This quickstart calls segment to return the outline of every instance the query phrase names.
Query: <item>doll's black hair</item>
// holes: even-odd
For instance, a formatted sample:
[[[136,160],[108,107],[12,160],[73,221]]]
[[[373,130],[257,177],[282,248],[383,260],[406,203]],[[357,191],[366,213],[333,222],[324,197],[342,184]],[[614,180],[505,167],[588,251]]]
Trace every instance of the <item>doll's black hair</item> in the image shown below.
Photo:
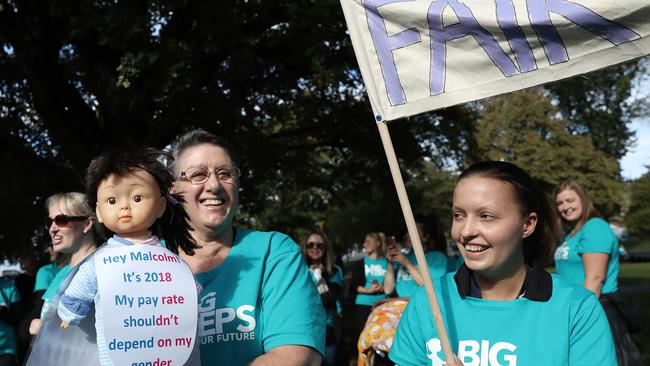
[[[92,160],[87,170],[85,179],[87,196],[91,207],[95,207],[97,203],[97,190],[101,182],[110,175],[125,176],[136,170],[144,170],[151,174],[159,185],[162,195],[166,197],[167,203],[164,215],[157,219],[151,228],[152,233],[160,236],[171,251],[178,254],[179,246],[187,255],[194,255],[194,249],[199,247],[188,231],[193,230],[189,224],[189,217],[181,205],[184,201],[180,194],[171,194],[170,190],[174,180],[172,174],[160,160],[171,158],[168,154],[160,150],[147,147],[115,150],[105,152]]]

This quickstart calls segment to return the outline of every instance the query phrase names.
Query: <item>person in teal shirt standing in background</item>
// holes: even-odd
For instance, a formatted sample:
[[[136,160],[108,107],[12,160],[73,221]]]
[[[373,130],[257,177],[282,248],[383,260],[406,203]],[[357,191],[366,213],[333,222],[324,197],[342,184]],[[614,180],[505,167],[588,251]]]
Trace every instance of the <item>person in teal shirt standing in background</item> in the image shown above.
[[[532,178],[520,168],[507,162],[488,161],[474,164],[461,174],[454,189],[453,198],[451,235],[464,259],[464,263],[455,274],[451,273],[434,281],[436,293],[453,351],[457,356],[457,361],[445,360],[439,335],[434,323],[424,288],[419,288],[409,302],[399,324],[389,357],[400,366],[418,365],[510,365],[542,366],[555,365],[588,366],[616,366],[616,359],[611,333],[604,311],[593,294],[556,274],[551,275],[544,270],[543,265],[549,258],[557,237],[558,229],[554,213],[545,196],[535,188]]]
[[[435,279],[444,275],[448,272],[455,272],[462,263],[462,258],[448,257],[446,253],[447,242],[441,227],[440,219],[434,214],[420,215],[415,217],[417,229],[425,251],[425,256],[431,277]],[[387,258],[393,265],[395,271],[386,273],[385,292],[389,294],[395,290],[398,297],[410,297],[418,287],[422,286],[423,279],[418,267],[416,258],[413,251],[410,237],[407,232],[404,239],[404,248],[395,243],[388,245]],[[408,252],[404,253],[405,248]]]
[[[554,257],[557,273],[573,282],[590,290],[598,297],[605,294],[615,293],[618,289],[617,279],[619,271],[619,243],[613,231],[606,222],[599,215],[583,186],[575,180],[567,180],[557,187],[554,194],[556,205],[567,233],[563,243],[556,249]]]
[[[13,366],[17,365],[17,346],[14,327],[20,318],[20,311],[19,307],[21,299],[13,282],[3,277],[0,277],[0,366]]]
[[[586,190],[577,180],[566,180],[556,187],[554,193],[555,203],[564,228],[567,234],[561,246],[556,249],[554,257],[557,273],[574,283],[591,291],[599,298],[606,312],[614,338],[619,366],[635,365],[643,363],[640,352],[630,335],[624,320],[614,304],[614,300],[622,296],[618,292],[618,283],[620,248],[617,237],[606,221],[601,218]]]
[[[62,267],[66,265],[68,261],[66,256],[59,252],[54,251],[52,245],[50,245],[47,250],[50,261],[51,262],[39,268],[37,272],[33,291],[36,296],[41,297],[47,289]]]
[[[366,235],[363,244],[364,258],[354,265],[350,285],[351,291],[355,294],[356,322],[356,329],[355,334],[357,335],[361,332],[374,303],[387,298],[384,287],[385,273],[389,270],[393,270],[392,266],[385,256],[387,245],[385,234],[381,232],[373,232]]]
[[[44,303],[43,297],[51,283],[62,268],[67,265],[68,260],[66,256],[54,251],[51,244],[47,250],[51,262],[39,268],[36,274],[33,290],[34,300],[31,306],[21,321],[18,332],[19,346],[19,362],[22,363],[21,358],[25,358],[33,336],[38,330],[36,326],[41,324],[41,313]],[[52,296],[56,293],[54,288],[51,292]],[[30,330],[31,325],[35,326]],[[30,333],[31,330],[35,333]]]

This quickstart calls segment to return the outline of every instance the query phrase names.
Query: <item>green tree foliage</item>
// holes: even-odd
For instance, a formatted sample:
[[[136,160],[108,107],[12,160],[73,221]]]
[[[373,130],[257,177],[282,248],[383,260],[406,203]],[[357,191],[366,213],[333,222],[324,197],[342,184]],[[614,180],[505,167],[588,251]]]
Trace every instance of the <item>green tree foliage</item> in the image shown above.
[[[570,132],[572,124],[562,119],[557,109],[539,89],[531,89],[504,96],[489,99],[483,105],[484,109],[477,128],[477,139],[482,159],[501,160],[512,162],[523,168],[537,180],[541,188],[550,193],[555,185],[568,178],[577,179],[585,185],[596,206],[604,216],[609,216],[618,213],[622,199],[623,185],[620,180],[618,163],[614,158],[595,148],[589,137]]]
[[[406,232],[406,226],[393,184],[390,176],[364,187],[360,187],[355,199],[337,203],[324,216],[322,221],[333,242],[337,245],[339,250],[344,250],[352,243],[361,244],[366,233],[378,231],[395,236],[400,240]],[[451,201],[455,178],[452,173],[440,169],[430,162],[425,162],[420,166],[416,166],[403,172],[409,199],[414,215],[434,213],[440,218],[445,234],[448,234],[451,222]]]
[[[641,237],[650,237],[650,170],[642,176],[632,182],[630,186],[630,206],[625,218],[625,222],[629,233],[634,236]]]
[[[305,0],[281,2],[227,0],[210,2],[202,1],[157,0],[146,2],[75,1],[49,0],[33,2],[0,1],[0,142],[3,150],[0,166],[6,173],[0,195],[0,205],[6,208],[0,215],[0,254],[26,251],[42,224],[44,198],[57,191],[81,190],[86,164],[103,149],[128,145],[167,146],[177,134],[194,127],[202,127],[235,141],[243,160],[241,220],[260,228],[295,232],[327,218],[329,210],[365,199],[367,187],[376,185],[384,202],[396,202],[383,151],[365,94],[338,0],[314,2]],[[400,159],[407,170],[435,151],[461,158],[471,138],[472,111],[460,106],[390,126]],[[402,213],[390,207],[395,223]]]
[[[594,147],[612,157],[619,159],[624,156],[634,141],[633,134],[628,125],[648,104],[644,101],[638,101],[632,102],[630,97],[635,83],[639,76],[647,72],[647,62],[635,60],[581,76],[545,85],[544,88],[557,104],[564,119],[573,122],[567,127],[572,133],[590,137]]]
[[[416,214],[426,214],[433,213],[437,215],[440,220],[445,233],[448,238],[450,237],[449,232],[451,227],[453,190],[456,182],[456,174],[445,170],[441,170],[436,166],[430,163],[425,162],[420,170],[414,171],[407,185],[407,189],[410,195],[414,213]]]
[[[26,2],[0,0],[0,149],[0,166],[5,173],[0,199],[0,255],[28,250],[33,239],[48,242],[41,231],[44,199],[53,192],[81,190],[84,172],[90,160],[104,149],[129,145],[167,146],[178,133],[199,126],[234,140],[243,159],[240,221],[257,228],[287,231],[298,235],[313,224],[323,224],[342,246],[360,239],[366,230],[403,231],[403,220],[346,28],[339,1],[285,1],[233,0],[211,1],[155,0],[146,2],[81,0],[77,1],[49,0]],[[480,111],[465,105],[391,123],[390,130],[416,212],[434,209],[444,220],[449,198],[444,197],[451,183],[437,176],[438,168],[479,158],[474,123]],[[604,169],[586,165],[583,175],[610,172],[609,160],[603,160]],[[580,110],[589,93],[577,93],[571,109]],[[604,159],[596,153],[579,161]],[[623,96],[624,88],[616,92],[615,99]]]

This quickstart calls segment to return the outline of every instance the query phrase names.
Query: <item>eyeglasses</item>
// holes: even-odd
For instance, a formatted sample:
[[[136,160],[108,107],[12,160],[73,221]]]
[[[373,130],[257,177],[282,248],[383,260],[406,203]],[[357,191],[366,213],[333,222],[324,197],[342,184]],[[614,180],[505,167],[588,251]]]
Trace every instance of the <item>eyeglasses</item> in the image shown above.
[[[81,221],[86,220],[89,216],[70,216],[63,214],[58,214],[54,218],[46,217],[45,224],[46,230],[50,228],[53,222],[59,227],[66,227],[73,221]]]
[[[212,171],[206,168],[191,168],[180,173],[179,179],[187,181],[194,185],[198,185],[207,182],[211,174],[215,174],[218,181],[224,183],[231,183],[239,177],[241,173],[238,167],[223,167]]]
[[[325,245],[324,243],[320,242],[309,242],[305,244],[306,249],[324,249]]]

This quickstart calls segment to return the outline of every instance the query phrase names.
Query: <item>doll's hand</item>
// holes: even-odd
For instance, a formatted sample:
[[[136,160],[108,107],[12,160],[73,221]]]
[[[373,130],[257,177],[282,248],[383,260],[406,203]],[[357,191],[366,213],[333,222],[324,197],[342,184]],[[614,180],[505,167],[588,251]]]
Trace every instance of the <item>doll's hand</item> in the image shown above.
[[[66,329],[70,327],[70,324],[64,321],[62,321],[60,325],[61,328]]]

